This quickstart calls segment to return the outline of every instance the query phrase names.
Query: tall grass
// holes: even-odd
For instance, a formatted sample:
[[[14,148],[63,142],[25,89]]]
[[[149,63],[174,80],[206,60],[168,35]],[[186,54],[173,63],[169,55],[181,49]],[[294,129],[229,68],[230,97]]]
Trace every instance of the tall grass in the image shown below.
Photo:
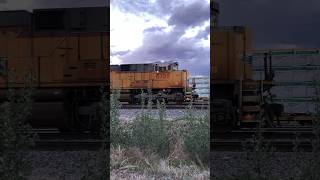
[[[208,167],[209,163],[210,145],[210,121],[208,113],[204,113],[204,115],[202,116],[198,116],[193,112],[195,112],[193,108],[191,103],[186,110],[185,117],[186,125],[184,131],[183,130],[184,149],[188,154],[190,159],[191,159],[199,164],[199,165]]]
[[[8,77],[8,86],[7,95],[5,101],[0,104],[0,113],[1,111],[0,120],[0,179],[6,180],[7,179],[22,179],[31,173],[31,169],[30,162],[25,159],[25,155],[30,148],[34,146],[34,139],[35,135],[30,131],[31,127],[27,121],[28,118],[31,114],[32,106],[32,96],[33,90],[32,88],[33,78],[32,74],[27,74],[25,86],[20,92],[20,96],[17,92],[19,92],[13,89],[12,83],[15,79],[13,73],[9,72]]]
[[[111,136],[112,148],[111,157],[111,164],[112,172],[117,173],[118,171],[133,172],[139,172],[145,175],[148,174],[158,175],[162,177],[179,177],[172,175],[173,171],[177,172],[179,168],[181,169],[189,167],[195,167],[195,171],[200,172],[199,165],[201,169],[208,168],[209,156],[209,120],[208,113],[201,117],[196,117],[195,112],[192,108],[187,109],[188,112],[182,121],[170,121],[166,116],[166,106],[164,102],[157,101],[157,107],[158,115],[153,114],[150,91],[148,94],[142,93],[141,100],[142,108],[132,121],[125,123],[120,121],[119,116],[119,108],[118,95],[111,100],[111,114],[114,114],[111,127],[117,129],[110,129],[115,134]],[[187,178],[188,172],[180,176]],[[202,177],[209,177],[207,173]],[[169,170],[164,173],[164,169]]]
[[[120,111],[121,105],[119,101],[120,93],[120,91],[118,90],[114,90],[111,95],[110,98],[110,141],[111,145],[116,147],[116,146],[120,145],[121,146],[127,147],[131,141],[131,136],[130,132],[129,127],[122,124],[121,125],[120,118]]]
[[[110,131],[110,127],[112,127],[111,118],[114,113],[110,109],[112,99],[109,95],[111,94],[104,88],[108,86],[102,86],[100,90],[101,95],[101,99],[97,110],[100,112],[99,114],[101,121],[101,127],[100,132],[102,139],[102,145],[97,154],[94,158],[89,158],[93,156],[88,152],[86,156],[81,161],[82,168],[86,170],[82,172],[81,180],[109,179],[110,175],[110,136],[113,132]]]
[[[145,149],[158,154],[163,157],[165,157],[168,155],[169,145],[169,129],[167,120],[165,118],[165,106],[163,102],[158,102],[159,112],[159,119],[153,118],[150,112],[142,110],[140,114],[137,115],[135,119],[132,123],[132,145],[139,147],[141,149]],[[150,101],[148,102],[149,106],[150,106]]]

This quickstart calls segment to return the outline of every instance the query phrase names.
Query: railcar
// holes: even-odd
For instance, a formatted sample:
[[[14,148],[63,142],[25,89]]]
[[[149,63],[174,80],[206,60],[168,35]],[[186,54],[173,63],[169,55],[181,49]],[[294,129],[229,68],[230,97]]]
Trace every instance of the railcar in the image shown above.
[[[191,100],[196,98],[196,94],[194,91],[192,95],[192,87],[189,87],[188,82],[188,75],[189,75],[187,70],[178,70],[178,62],[153,62],[155,63],[139,64],[133,64],[111,65],[111,90],[120,90],[120,101],[125,101],[131,103],[141,103],[141,93],[147,93],[151,94],[148,97],[153,101],[177,102],[182,103],[182,102]]]
[[[35,90],[33,94],[34,102],[32,114],[30,120],[32,125],[36,127],[55,127],[66,130],[92,129],[98,127],[99,121],[98,103],[101,97],[100,90],[102,86],[107,87],[109,76],[109,7],[87,7],[85,8],[34,9],[33,12],[23,11],[0,11],[0,97],[1,101],[5,100],[5,94],[9,86],[15,89],[19,89],[24,86],[25,78],[28,73],[32,74],[35,80],[33,84]],[[9,77],[9,73],[14,74],[13,78]],[[105,88],[107,92],[110,88]]]
[[[229,27],[216,27],[211,32],[212,37],[211,42],[211,79],[210,81],[212,90],[210,95],[211,111],[211,127],[216,128],[224,127],[230,129],[241,126],[252,126],[262,122],[261,118],[269,118],[266,116],[269,112],[261,105],[265,104],[265,100],[264,93],[269,92],[269,91],[273,84],[273,77],[274,73],[272,69],[272,62],[267,53],[264,59],[265,79],[263,80],[254,80],[252,76],[251,59],[250,51],[251,49],[251,34],[249,29],[245,27],[233,26]]]

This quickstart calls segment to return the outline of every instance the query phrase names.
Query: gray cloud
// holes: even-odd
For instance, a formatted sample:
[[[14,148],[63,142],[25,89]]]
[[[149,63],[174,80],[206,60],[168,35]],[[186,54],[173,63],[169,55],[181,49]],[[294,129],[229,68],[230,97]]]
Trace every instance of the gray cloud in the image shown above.
[[[125,51],[113,51],[111,52],[111,56],[122,56],[127,54],[131,52],[132,51],[129,50]]]
[[[191,26],[191,27],[200,25],[206,20],[208,20],[209,15],[210,17],[210,12],[209,3],[208,3],[204,1],[197,1],[193,3],[186,6],[184,5],[175,9],[174,13],[173,13],[168,22],[171,25],[185,26],[187,27]]]
[[[144,13],[149,13],[156,16],[161,17],[164,15],[171,14],[175,4],[179,4],[179,0],[171,1],[173,0],[156,0],[156,2],[152,4],[150,0],[133,0],[135,1],[129,0],[120,0],[122,1],[116,0],[112,0],[110,1],[113,6],[117,6],[121,11],[125,12],[129,12],[138,15],[143,16]]]
[[[153,32],[162,31],[166,28],[165,27],[161,27],[155,26],[157,27],[152,27],[148,28],[143,31],[144,33]]]
[[[209,33],[210,35],[210,26],[207,26],[206,28],[198,33],[195,38],[200,39],[206,39],[207,41],[208,37]]]
[[[170,32],[163,32],[149,33],[151,32],[146,33],[144,38],[143,45],[136,50],[132,52],[126,54],[120,57],[127,63],[139,63],[147,61],[151,62],[161,60],[173,60],[178,61],[181,66],[182,67],[189,70],[193,74],[209,75],[209,51],[210,53],[209,47],[204,47],[197,45],[199,39],[191,38],[179,38],[184,34],[184,30],[178,28]]]
[[[279,46],[283,45],[283,47],[303,47],[307,48],[316,47],[320,47],[320,38],[317,37],[320,30],[320,6],[320,1],[316,0],[300,1],[302,0],[283,0],[279,1],[275,0],[244,0],[240,1],[230,0],[220,0],[221,15],[219,21],[221,25],[243,25],[251,27],[253,31],[254,44],[256,48],[279,48]]]
[[[178,0],[174,1],[168,0],[158,0],[152,5],[149,0],[138,0],[133,3],[128,3],[129,0],[118,1],[112,0],[111,2],[112,6],[117,6],[120,10],[134,14],[142,17],[145,12],[161,18],[165,16],[169,16],[168,24],[172,27],[172,31],[168,32],[164,31],[166,29],[162,27],[151,27],[144,30],[144,37],[142,46],[131,52],[121,55],[116,56],[124,61],[122,63],[135,63],[152,62],[162,60],[171,60],[178,61],[181,68],[189,70],[193,75],[209,75],[210,52],[209,47],[203,47],[197,44],[202,38],[206,38],[209,34],[209,27],[202,31],[192,38],[182,38],[185,32],[189,28],[202,25],[205,21],[209,21],[209,4],[206,0],[197,1],[187,4],[185,2]]]

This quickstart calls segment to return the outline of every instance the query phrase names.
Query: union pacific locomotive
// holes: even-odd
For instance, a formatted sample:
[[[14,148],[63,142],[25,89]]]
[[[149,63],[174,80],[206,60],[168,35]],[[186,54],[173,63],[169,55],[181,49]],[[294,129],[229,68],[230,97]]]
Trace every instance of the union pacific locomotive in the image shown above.
[[[36,127],[53,126],[62,129],[89,129],[96,128],[99,122],[98,103],[101,97],[100,90],[102,86],[108,87],[107,82],[109,78],[109,7],[90,7],[86,8],[50,9],[37,9],[32,12],[24,11],[0,11],[0,101],[5,100],[5,93],[8,88],[8,82],[11,81],[11,87],[18,89],[24,86],[24,78],[29,71],[35,76],[36,81],[34,85],[36,89],[34,93],[34,105],[31,120],[31,124]],[[15,76],[14,79],[9,79],[8,72],[13,72]],[[105,88],[108,92],[110,88]]]
[[[167,102],[177,102],[181,103],[185,101],[189,101],[193,100],[197,98],[197,94],[192,90],[195,86],[189,88],[188,81],[188,70],[178,70],[178,63],[169,61],[170,62],[158,62],[143,64],[133,64],[111,65],[111,90],[120,90],[120,101],[125,101],[131,103],[141,103],[141,92],[148,93],[148,90],[151,91],[151,95],[147,96],[154,102],[158,101],[156,100]]]

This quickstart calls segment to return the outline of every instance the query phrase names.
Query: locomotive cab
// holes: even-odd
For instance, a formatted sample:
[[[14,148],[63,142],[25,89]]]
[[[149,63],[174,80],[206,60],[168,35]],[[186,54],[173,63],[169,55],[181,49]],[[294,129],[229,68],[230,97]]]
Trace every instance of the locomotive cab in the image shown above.
[[[168,71],[174,71],[178,70],[178,63],[176,62],[166,62],[168,63],[162,62],[155,62],[154,65],[154,71],[158,72],[161,71],[159,72]]]

